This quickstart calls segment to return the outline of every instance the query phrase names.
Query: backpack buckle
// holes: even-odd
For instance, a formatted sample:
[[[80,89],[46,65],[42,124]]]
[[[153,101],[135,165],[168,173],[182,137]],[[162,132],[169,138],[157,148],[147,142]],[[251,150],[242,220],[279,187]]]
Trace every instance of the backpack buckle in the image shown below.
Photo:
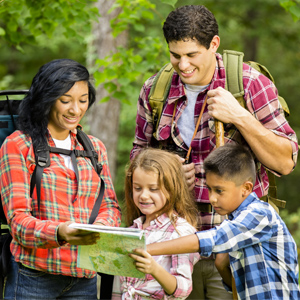
[[[98,172],[99,176],[102,171],[103,167],[101,163],[97,163],[96,168],[97,174]]]
[[[49,161],[50,160],[46,157],[41,157],[39,156],[37,160],[38,165],[42,167],[46,167]]]

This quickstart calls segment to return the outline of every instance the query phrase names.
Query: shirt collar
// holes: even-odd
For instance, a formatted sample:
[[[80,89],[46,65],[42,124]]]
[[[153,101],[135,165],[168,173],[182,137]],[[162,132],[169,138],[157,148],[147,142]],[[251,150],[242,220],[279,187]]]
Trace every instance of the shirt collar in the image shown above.
[[[257,199],[255,192],[252,192],[240,205],[237,209],[228,215],[228,219],[231,220],[235,218],[241,211],[246,209],[251,203]]]
[[[159,228],[162,227],[170,221],[169,217],[165,214],[162,214],[155,219],[150,222],[150,226],[154,226]],[[145,216],[142,216],[133,221],[133,227],[135,228],[142,229],[145,218]]]
[[[55,147],[55,143],[53,139],[50,131],[48,127],[47,129],[47,133],[48,137],[49,146],[54,147]],[[70,132],[70,135],[71,139],[73,145],[76,138],[76,133],[72,132]],[[80,129],[81,131],[82,129],[82,127],[79,123],[78,126]]]

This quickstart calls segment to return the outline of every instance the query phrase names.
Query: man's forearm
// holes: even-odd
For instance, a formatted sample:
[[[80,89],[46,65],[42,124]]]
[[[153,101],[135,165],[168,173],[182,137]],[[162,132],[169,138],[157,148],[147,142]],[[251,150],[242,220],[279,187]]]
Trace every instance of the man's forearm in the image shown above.
[[[171,255],[176,254],[191,253],[198,252],[199,250],[199,242],[198,238],[196,234],[185,236],[180,238],[168,241],[155,243],[147,245],[147,252],[149,252],[152,256],[159,255]]]
[[[284,137],[278,136],[268,129],[263,126],[259,121],[252,116],[247,117],[249,118],[240,118],[238,124],[235,124],[236,126],[247,142],[257,158],[260,162],[269,168],[281,174],[286,175],[290,173],[294,167],[294,163],[292,159],[292,147],[290,141]]]

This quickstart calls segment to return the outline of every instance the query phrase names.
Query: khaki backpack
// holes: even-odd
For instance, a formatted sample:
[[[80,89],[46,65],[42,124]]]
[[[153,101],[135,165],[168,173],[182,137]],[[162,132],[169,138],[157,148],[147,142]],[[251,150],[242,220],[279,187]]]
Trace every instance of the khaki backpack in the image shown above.
[[[168,96],[170,90],[173,73],[175,72],[170,62],[160,69],[155,78],[149,94],[149,103],[152,109],[153,133],[155,139],[164,104]],[[223,59],[226,75],[225,89],[231,92],[241,105],[246,108],[245,102],[243,97],[245,93],[243,85],[243,61],[244,53],[231,50],[223,50]],[[261,197],[262,201],[269,202],[278,212],[278,208],[284,208],[287,201],[277,199],[277,190],[275,176],[274,174],[267,170],[269,181],[269,188],[268,195]],[[257,62],[251,61],[247,61],[246,63],[275,83],[273,77],[266,67]],[[287,104],[283,97],[279,96],[277,97],[284,111],[286,117],[289,116],[290,112]]]

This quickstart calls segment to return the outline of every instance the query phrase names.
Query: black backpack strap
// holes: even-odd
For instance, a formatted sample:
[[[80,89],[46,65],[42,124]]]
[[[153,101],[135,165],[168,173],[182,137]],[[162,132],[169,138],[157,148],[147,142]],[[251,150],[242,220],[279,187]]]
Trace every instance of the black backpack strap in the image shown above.
[[[91,161],[94,168],[100,177],[101,170],[102,172],[102,167],[101,163],[98,163],[98,154],[94,149],[94,147],[89,137],[78,127],[77,130],[77,136],[78,140],[83,146],[86,152],[84,156],[89,158]],[[80,152],[79,150],[79,152],[78,155]]]
[[[102,166],[98,161],[98,154],[94,149],[94,147],[89,137],[79,128],[77,128],[77,135],[78,141],[82,144],[84,148],[86,153],[80,153],[82,154],[86,154],[83,156],[90,158],[91,161],[94,168],[100,177],[101,183],[100,191],[97,199],[92,210],[89,220],[89,224],[93,224],[95,220],[98,215],[104,194],[105,186],[105,184],[103,180],[100,176],[100,174],[102,170]]]
[[[41,182],[44,168],[49,167],[50,165],[50,147],[47,145],[41,145],[43,146],[38,146],[36,150],[34,152],[35,154],[36,166],[32,175],[30,185],[30,196],[32,196],[34,188],[36,185],[37,194],[38,208],[38,213],[40,218],[40,206],[41,198],[40,200],[41,186]]]
[[[101,182],[100,192],[92,210],[89,220],[89,224],[93,224],[95,220],[98,215],[104,194],[105,184],[103,180],[100,176],[102,169],[102,165],[98,161],[98,155],[95,151],[92,143],[87,135],[79,128],[77,128],[77,136],[78,140],[83,146],[87,153],[84,153],[84,156],[90,158],[93,165],[100,178]],[[100,299],[111,299],[112,295],[112,290],[113,286],[114,276],[112,275],[97,272],[99,276],[101,276]]]
[[[92,143],[89,138],[82,130],[78,129],[77,132],[77,136],[78,140],[82,145],[85,150],[68,150],[60,148],[53,147],[47,146],[49,145],[38,146],[35,152],[36,167],[35,168],[31,178],[30,189],[30,196],[32,196],[35,185],[36,186],[38,206],[38,211],[40,215],[40,206],[41,184],[44,167],[45,168],[50,166],[50,152],[59,154],[70,155],[76,176],[78,182],[79,178],[79,174],[76,159],[77,156],[86,157],[90,159],[93,166],[100,178],[101,182],[100,192],[92,210],[89,220],[89,223],[92,224],[95,220],[99,212],[102,201],[103,195],[104,197],[105,184],[103,180],[100,176],[102,169],[102,165],[98,161],[98,155],[94,148]]]
[[[98,215],[101,205],[104,194],[105,186],[105,184],[102,178],[100,176],[101,184],[100,191],[97,199],[92,210],[91,214],[89,218],[89,224],[93,224],[95,220]]]

